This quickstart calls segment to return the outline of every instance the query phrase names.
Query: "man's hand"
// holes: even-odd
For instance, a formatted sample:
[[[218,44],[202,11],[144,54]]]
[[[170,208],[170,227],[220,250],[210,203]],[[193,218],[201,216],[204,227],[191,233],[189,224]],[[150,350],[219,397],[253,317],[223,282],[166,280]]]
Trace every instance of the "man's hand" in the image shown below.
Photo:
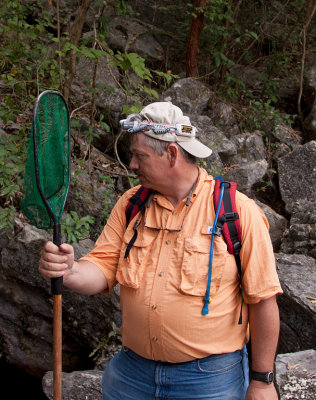
[[[74,264],[74,250],[72,246],[66,243],[62,244],[58,247],[53,242],[47,242],[41,252],[41,257],[39,263],[39,271],[42,277],[47,280],[54,278],[63,276],[66,277],[70,274]]]
[[[246,395],[245,400],[278,400],[278,397],[274,384],[268,384],[263,382],[252,380],[248,388]]]
[[[84,260],[74,261],[74,250],[72,246],[65,243],[60,245],[59,247],[51,242],[47,242],[41,252],[41,255],[39,263],[39,271],[42,277],[47,280],[63,276],[63,284],[70,289],[78,293],[89,295],[99,293],[107,289],[108,287],[107,279],[101,270],[95,264]]]

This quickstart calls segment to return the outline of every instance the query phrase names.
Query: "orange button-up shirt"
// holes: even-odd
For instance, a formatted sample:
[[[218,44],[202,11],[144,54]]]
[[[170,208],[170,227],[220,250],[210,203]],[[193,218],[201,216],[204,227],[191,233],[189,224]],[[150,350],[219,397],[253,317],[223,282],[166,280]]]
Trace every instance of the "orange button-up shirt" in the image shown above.
[[[207,283],[211,236],[208,231],[215,218],[213,201],[214,179],[204,170],[199,168],[199,177],[188,206],[185,199],[175,208],[163,195],[155,194],[138,228],[138,236],[126,260],[124,257],[126,247],[132,237],[135,220],[140,218],[140,212],[126,229],[125,208],[131,196],[137,191],[138,187],[129,190],[121,197],[113,209],[108,221],[93,250],[83,258],[97,265],[103,272],[108,282],[109,291],[119,282],[122,317],[122,338],[123,344],[145,358],[170,362],[183,362],[213,354],[231,352],[242,348],[248,340],[248,320],[247,303],[252,304],[282,292],[276,271],[274,255],[265,217],[253,200],[238,192],[236,194],[236,204],[240,219],[242,234],[242,247],[240,255],[242,264],[244,305],[242,314],[243,323],[238,325],[241,302],[241,294],[237,269],[234,256],[228,253],[226,244],[222,237],[215,238],[211,284],[211,302],[207,316],[201,314]]]

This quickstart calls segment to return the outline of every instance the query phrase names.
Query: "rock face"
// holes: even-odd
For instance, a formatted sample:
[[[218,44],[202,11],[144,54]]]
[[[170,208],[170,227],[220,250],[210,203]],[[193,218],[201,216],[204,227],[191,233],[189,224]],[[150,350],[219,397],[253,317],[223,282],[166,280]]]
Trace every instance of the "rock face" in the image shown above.
[[[129,20],[123,17],[118,16],[109,23],[109,31],[107,39],[107,43],[114,51],[118,50],[122,52],[136,53],[145,58],[151,60],[161,60],[163,56],[164,52],[159,42],[155,40],[154,36],[150,33],[151,31],[144,23],[144,25],[131,19]]]
[[[211,93],[210,89],[205,85],[199,81],[193,78],[186,78],[177,80],[163,95],[161,101],[170,101],[174,104],[181,108],[184,114],[203,114],[207,107]]]
[[[290,213],[296,202],[305,199],[316,202],[316,193],[315,189],[316,175],[316,141],[312,141],[297,147],[293,151],[279,160],[278,166],[280,189],[282,198],[286,204],[287,209]]]
[[[312,349],[316,349],[316,262],[314,258],[296,254],[292,255],[278,253],[276,256],[278,272],[281,284],[284,294],[278,297],[278,302],[280,311],[281,325],[279,344],[279,352],[284,353]]]
[[[316,193],[315,189],[316,175],[316,141],[311,141],[302,146],[298,146],[290,153],[280,159],[278,165],[279,180],[281,196],[285,203],[287,211],[291,214],[290,227],[283,239],[282,248],[282,252],[306,254],[316,257],[316,250],[315,246],[316,242],[316,213],[315,209],[316,201]]]
[[[276,213],[272,208],[261,202],[255,199],[256,204],[261,208],[267,218],[270,227],[269,231],[274,250],[276,252],[280,250],[282,236],[287,226],[287,219],[282,216]]]
[[[40,377],[48,370],[52,370],[52,298],[50,290],[50,283],[43,280],[37,270],[40,249],[46,241],[51,239],[49,234],[21,221],[16,218],[14,230],[7,235],[0,234],[1,255],[0,264],[1,277],[0,282],[0,334],[1,338],[0,351],[6,361],[17,366],[34,375]],[[119,326],[120,322],[119,296],[114,292],[109,296],[81,296],[65,289],[62,297],[63,309],[63,370],[68,371],[81,368],[92,363],[89,355],[110,329],[113,321]],[[90,240],[86,240],[74,245],[76,258],[80,257],[89,251],[94,243]]]
[[[76,371],[69,373],[62,373],[62,400],[94,400],[101,399],[102,393],[102,371],[92,370],[88,370],[84,371]],[[53,373],[50,371],[46,373],[43,379],[43,384],[44,392],[48,398],[48,399],[53,400]]]
[[[301,351],[303,352],[281,354],[276,357],[276,381],[281,400],[293,400],[297,399],[314,400],[316,391],[316,351],[314,350]]]

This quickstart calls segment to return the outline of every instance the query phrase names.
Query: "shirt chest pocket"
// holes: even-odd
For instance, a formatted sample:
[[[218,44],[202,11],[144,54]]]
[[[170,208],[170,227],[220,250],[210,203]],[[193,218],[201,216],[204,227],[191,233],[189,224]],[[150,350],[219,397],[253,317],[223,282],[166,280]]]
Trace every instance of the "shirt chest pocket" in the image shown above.
[[[124,237],[118,267],[116,274],[116,280],[122,285],[137,289],[139,288],[143,277],[146,266],[150,261],[152,244],[157,233],[149,231],[145,236],[142,232],[138,232],[138,236],[129,253],[129,257],[124,258],[126,249],[134,233],[131,228],[126,230]]]
[[[196,296],[204,296],[206,291],[208,277],[211,239],[209,235],[199,235],[184,239],[184,252],[181,270],[180,291],[186,294]],[[221,238],[217,237],[215,239],[213,254],[212,269],[211,280],[211,297],[215,295],[219,288],[225,267],[227,254],[227,249],[226,245]]]

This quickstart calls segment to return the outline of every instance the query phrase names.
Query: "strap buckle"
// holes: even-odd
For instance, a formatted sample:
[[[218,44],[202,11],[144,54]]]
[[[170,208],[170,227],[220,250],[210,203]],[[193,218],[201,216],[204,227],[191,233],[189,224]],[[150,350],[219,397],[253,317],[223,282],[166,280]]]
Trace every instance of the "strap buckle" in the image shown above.
[[[223,223],[226,222],[234,222],[235,220],[239,219],[239,217],[238,213],[234,212],[227,212],[223,214],[220,219]]]

